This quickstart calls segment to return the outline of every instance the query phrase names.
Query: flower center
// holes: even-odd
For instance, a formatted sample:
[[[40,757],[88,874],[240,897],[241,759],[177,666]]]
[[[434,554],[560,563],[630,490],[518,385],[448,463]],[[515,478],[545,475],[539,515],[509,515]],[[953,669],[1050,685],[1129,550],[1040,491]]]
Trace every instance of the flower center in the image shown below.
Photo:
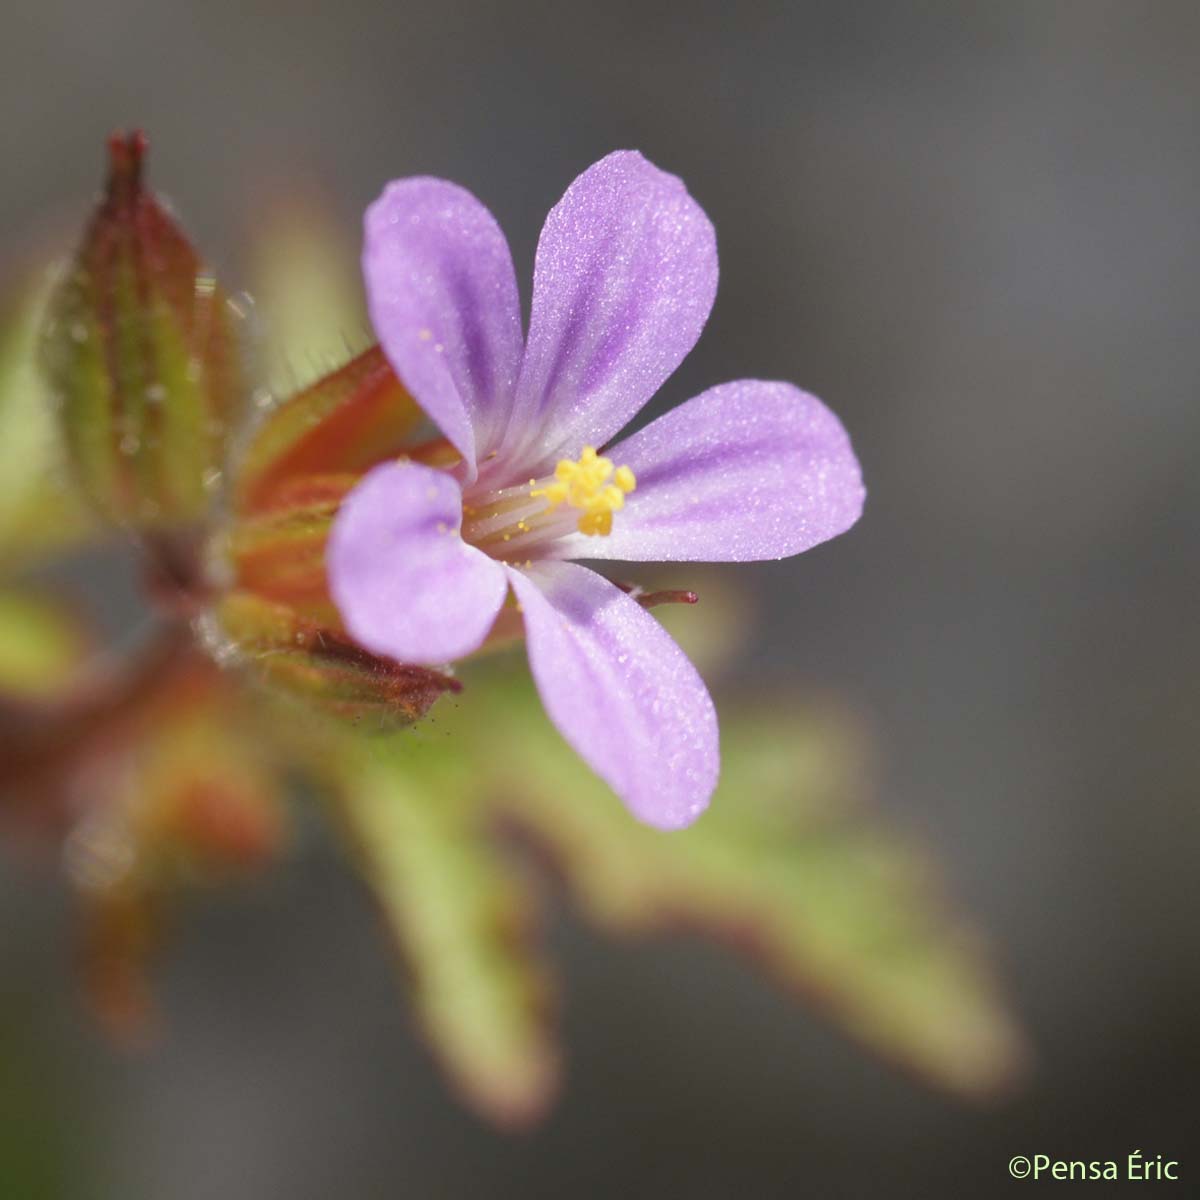
[[[531,498],[545,497],[548,503],[547,511],[553,512],[564,503],[581,511],[577,526],[580,532],[590,536],[608,536],[612,528],[612,514],[624,506],[625,495],[636,489],[636,478],[628,466],[615,468],[611,460],[598,455],[594,447],[586,446],[577,462],[566,459],[559,460],[552,480],[541,487],[531,487]]]
[[[612,531],[613,513],[623,508],[626,495],[635,490],[636,480],[631,468],[616,466],[590,446],[584,448],[579,460],[560,459],[553,476],[540,480],[532,479],[526,484],[469,496],[464,506],[463,539],[498,558],[509,560],[531,557],[537,545],[571,532],[573,527],[587,536],[608,536]]]

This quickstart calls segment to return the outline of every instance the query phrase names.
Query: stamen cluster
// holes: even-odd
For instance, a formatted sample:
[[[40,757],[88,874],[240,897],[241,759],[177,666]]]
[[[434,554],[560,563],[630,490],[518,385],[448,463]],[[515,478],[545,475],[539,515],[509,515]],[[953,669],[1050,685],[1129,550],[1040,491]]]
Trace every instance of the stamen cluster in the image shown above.
[[[537,488],[537,480],[530,480],[530,497],[544,497],[548,503],[548,511],[552,512],[564,503],[583,511],[577,523],[579,531],[587,536],[608,536],[612,530],[612,514],[624,507],[625,496],[636,489],[636,478],[628,466],[615,468],[611,460],[598,454],[594,447],[585,445],[578,461],[561,459],[556,466],[553,482]]]

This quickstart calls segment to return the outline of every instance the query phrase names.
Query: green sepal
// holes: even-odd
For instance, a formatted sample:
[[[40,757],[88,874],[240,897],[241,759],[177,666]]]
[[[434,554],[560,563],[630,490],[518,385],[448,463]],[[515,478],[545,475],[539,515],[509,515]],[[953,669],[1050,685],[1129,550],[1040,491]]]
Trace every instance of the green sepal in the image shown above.
[[[425,667],[399,664],[367,653],[340,631],[304,618],[293,609],[246,590],[233,590],[222,596],[210,618],[210,638],[214,654],[223,661],[239,661],[253,681],[282,696],[301,701],[309,708],[376,731],[399,728],[420,719],[443,693],[460,689],[458,681],[442,672]]]
[[[85,537],[91,526],[88,511],[67,479],[61,444],[44,377],[37,364],[37,346],[49,293],[50,272],[44,271],[22,280],[0,304],[0,565],[7,569],[66,548]]]

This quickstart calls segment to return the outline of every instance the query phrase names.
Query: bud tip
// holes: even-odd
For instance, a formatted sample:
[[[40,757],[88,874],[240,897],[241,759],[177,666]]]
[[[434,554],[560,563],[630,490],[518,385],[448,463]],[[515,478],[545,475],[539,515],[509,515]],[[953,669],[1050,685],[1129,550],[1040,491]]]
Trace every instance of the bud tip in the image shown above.
[[[142,130],[135,130],[126,134],[121,131],[114,131],[109,137],[107,142],[109,168],[106,186],[108,201],[112,202],[127,201],[136,195],[141,189],[143,164],[149,145],[148,139]]]

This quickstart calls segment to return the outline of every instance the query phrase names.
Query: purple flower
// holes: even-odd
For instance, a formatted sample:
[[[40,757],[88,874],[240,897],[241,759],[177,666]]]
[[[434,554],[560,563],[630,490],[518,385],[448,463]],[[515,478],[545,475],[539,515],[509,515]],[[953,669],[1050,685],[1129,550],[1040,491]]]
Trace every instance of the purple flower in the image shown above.
[[[847,530],[860,515],[864,494],[858,465],[842,426],[820,401],[785,383],[744,380],[714,387],[598,454],[644,406],[694,345],[712,307],[718,275],[714,228],[681,182],[634,152],[615,152],[579,175],[546,219],[537,249],[529,334],[523,338],[518,290],[508,245],[494,218],[469,192],[449,182],[421,176],[392,182],[366,213],[363,263],[372,322],[394,370],[461,457],[446,468],[406,460],[374,467],[347,498],[334,524],[327,557],[332,593],[350,634],[371,651],[413,664],[443,664],[480,648],[512,592],[523,618],[531,670],[548,713],[568,742],[644,822],[665,829],[684,827],[703,811],[716,783],[719,761],[716,717],[706,688],[687,658],[650,614],[615,584],[572,560],[748,561],[793,555]]]

